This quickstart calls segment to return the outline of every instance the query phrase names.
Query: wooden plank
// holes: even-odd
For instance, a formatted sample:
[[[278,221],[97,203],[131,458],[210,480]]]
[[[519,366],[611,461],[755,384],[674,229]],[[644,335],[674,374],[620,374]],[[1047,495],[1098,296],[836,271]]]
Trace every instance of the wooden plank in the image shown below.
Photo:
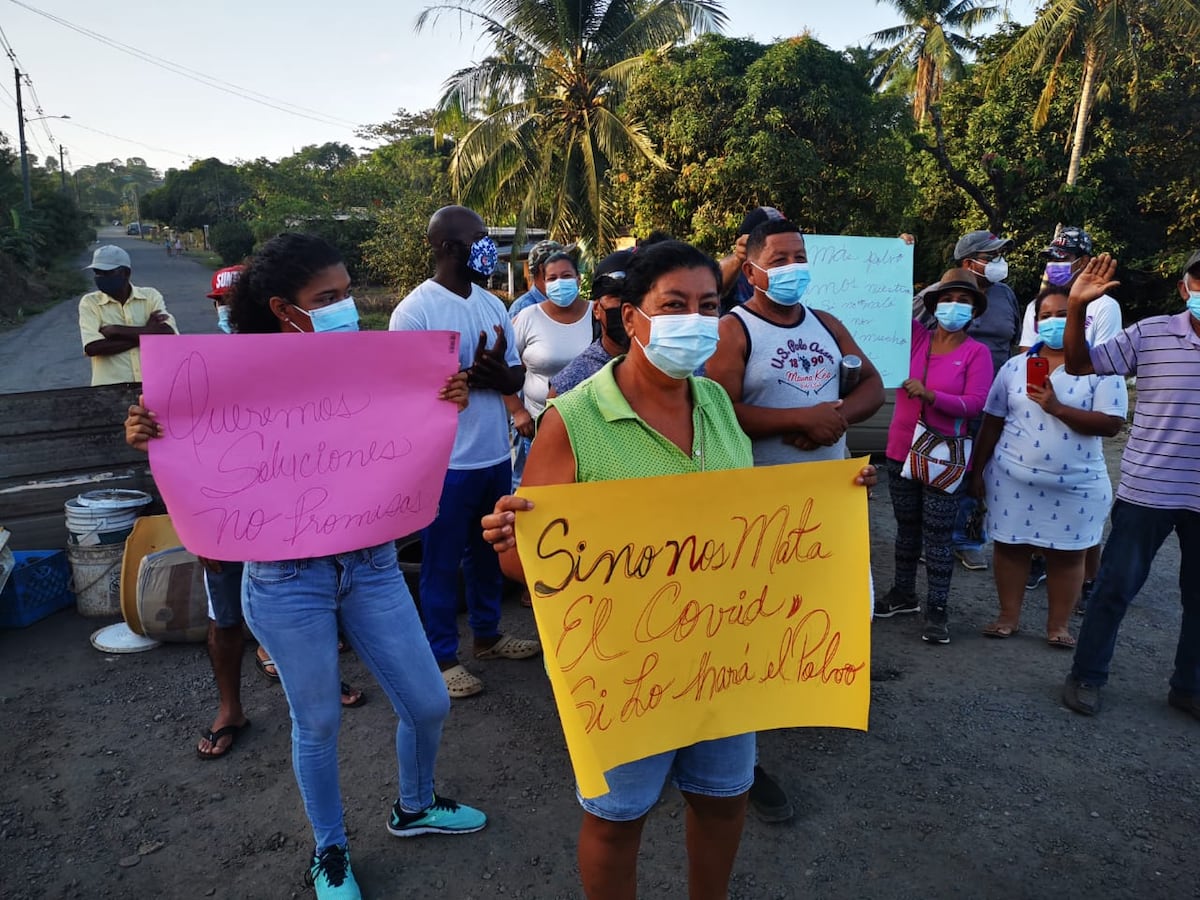
[[[141,390],[140,383],[125,384],[19,393],[0,395],[0,438],[41,433],[56,433],[67,429],[112,428],[119,433],[129,405],[136,402]]]
[[[135,466],[139,463],[145,464],[146,454],[125,444],[123,430],[110,425],[106,431],[85,431],[73,430],[54,433],[43,432],[4,438],[0,443],[0,489],[15,482],[79,472],[108,469],[117,466]]]

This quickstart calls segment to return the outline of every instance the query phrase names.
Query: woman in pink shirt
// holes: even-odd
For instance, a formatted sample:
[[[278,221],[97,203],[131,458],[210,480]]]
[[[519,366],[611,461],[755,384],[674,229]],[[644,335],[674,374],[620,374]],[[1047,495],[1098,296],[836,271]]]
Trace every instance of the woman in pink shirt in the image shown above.
[[[971,421],[980,415],[994,375],[989,349],[966,334],[971,321],[983,313],[988,303],[973,274],[963,268],[946,271],[939,284],[925,295],[926,310],[936,318],[936,328],[930,332],[918,320],[913,322],[910,375],[899,390],[886,448],[889,491],[897,524],[895,547],[895,585],[875,603],[874,615],[880,619],[921,609],[915,593],[917,565],[923,545],[928,585],[923,640],[937,644],[949,644],[947,604],[953,566],[952,535],[958,501],[955,495],[900,476],[919,417],[932,429],[946,436],[966,436]]]

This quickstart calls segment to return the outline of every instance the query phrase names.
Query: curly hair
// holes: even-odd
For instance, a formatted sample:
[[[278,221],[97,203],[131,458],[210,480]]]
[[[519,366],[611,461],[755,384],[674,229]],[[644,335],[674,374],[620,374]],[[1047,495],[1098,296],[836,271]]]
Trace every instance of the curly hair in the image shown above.
[[[229,300],[231,325],[237,333],[248,334],[276,333],[281,330],[280,322],[270,308],[270,299],[277,296],[292,301],[317,274],[327,268],[344,262],[341,253],[324,238],[309,234],[284,232],[271,239],[253,256],[244,272],[234,286]]]

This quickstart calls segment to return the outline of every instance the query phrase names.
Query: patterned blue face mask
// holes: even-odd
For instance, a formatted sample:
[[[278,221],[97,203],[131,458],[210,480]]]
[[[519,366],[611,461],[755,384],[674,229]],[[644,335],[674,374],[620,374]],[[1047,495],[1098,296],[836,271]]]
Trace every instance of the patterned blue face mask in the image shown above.
[[[1045,344],[1052,349],[1058,350],[1063,348],[1066,321],[1065,317],[1055,317],[1039,321],[1037,327],[1038,335]]]
[[[496,244],[490,236],[484,236],[473,243],[470,248],[467,264],[468,268],[480,275],[487,277],[492,275],[496,270],[498,262],[498,249]]]
[[[311,319],[314,333],[333,332],[352,332],[359,331],[359,316],[354,299],[349,296],[342,300],[312,311],[300,310]]]
[[[226,334],[232,334],[232,328],[230,318],[230,307],[223,305],[217,306],[218,328]]]

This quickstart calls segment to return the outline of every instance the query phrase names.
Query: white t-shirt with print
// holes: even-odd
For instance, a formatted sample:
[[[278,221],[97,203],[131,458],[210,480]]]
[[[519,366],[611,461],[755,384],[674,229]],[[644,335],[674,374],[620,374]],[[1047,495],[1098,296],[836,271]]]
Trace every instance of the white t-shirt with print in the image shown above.
[[[535,420],[544,410],[549,389],[549,381],[593,342],[592,309],[590,301],[586,310],[575,323],[563,324],[551,318],[539,303],[524,309],[512,320],[518,354],[526,369],[523,392],[525,408]]]
[[[1119,303],[1109,295],[1105,294],[1089,303],[1086,309],[1085,338],[1090,346],[1094,347],[1114,336],[1122,330],[1122,318]],[[1025,311],[1020,342],[1021,348],[1030,348],[1040,340],[1035,319],[1035,301],[1030,301]]]
[[[473,363],[481,332],[486,335],[486,346],[493,347],[498,339],[492,326],[502,326],[507,342],[506,362],[511,366],[520,365],[511,323],[506,309],[499,299],[479,286],[473,284],[471,294],[465,298],[428,279],[406,296],[392,313],[388,329],[395,331],[454,331],[460,334],[459,359],[461,368],[466,369]],[[451,469],[473,470],[496,465],[510,458],[509,417],[501,395],[497,392],[471,388],[469,406],[460,413],[450,464]]]

